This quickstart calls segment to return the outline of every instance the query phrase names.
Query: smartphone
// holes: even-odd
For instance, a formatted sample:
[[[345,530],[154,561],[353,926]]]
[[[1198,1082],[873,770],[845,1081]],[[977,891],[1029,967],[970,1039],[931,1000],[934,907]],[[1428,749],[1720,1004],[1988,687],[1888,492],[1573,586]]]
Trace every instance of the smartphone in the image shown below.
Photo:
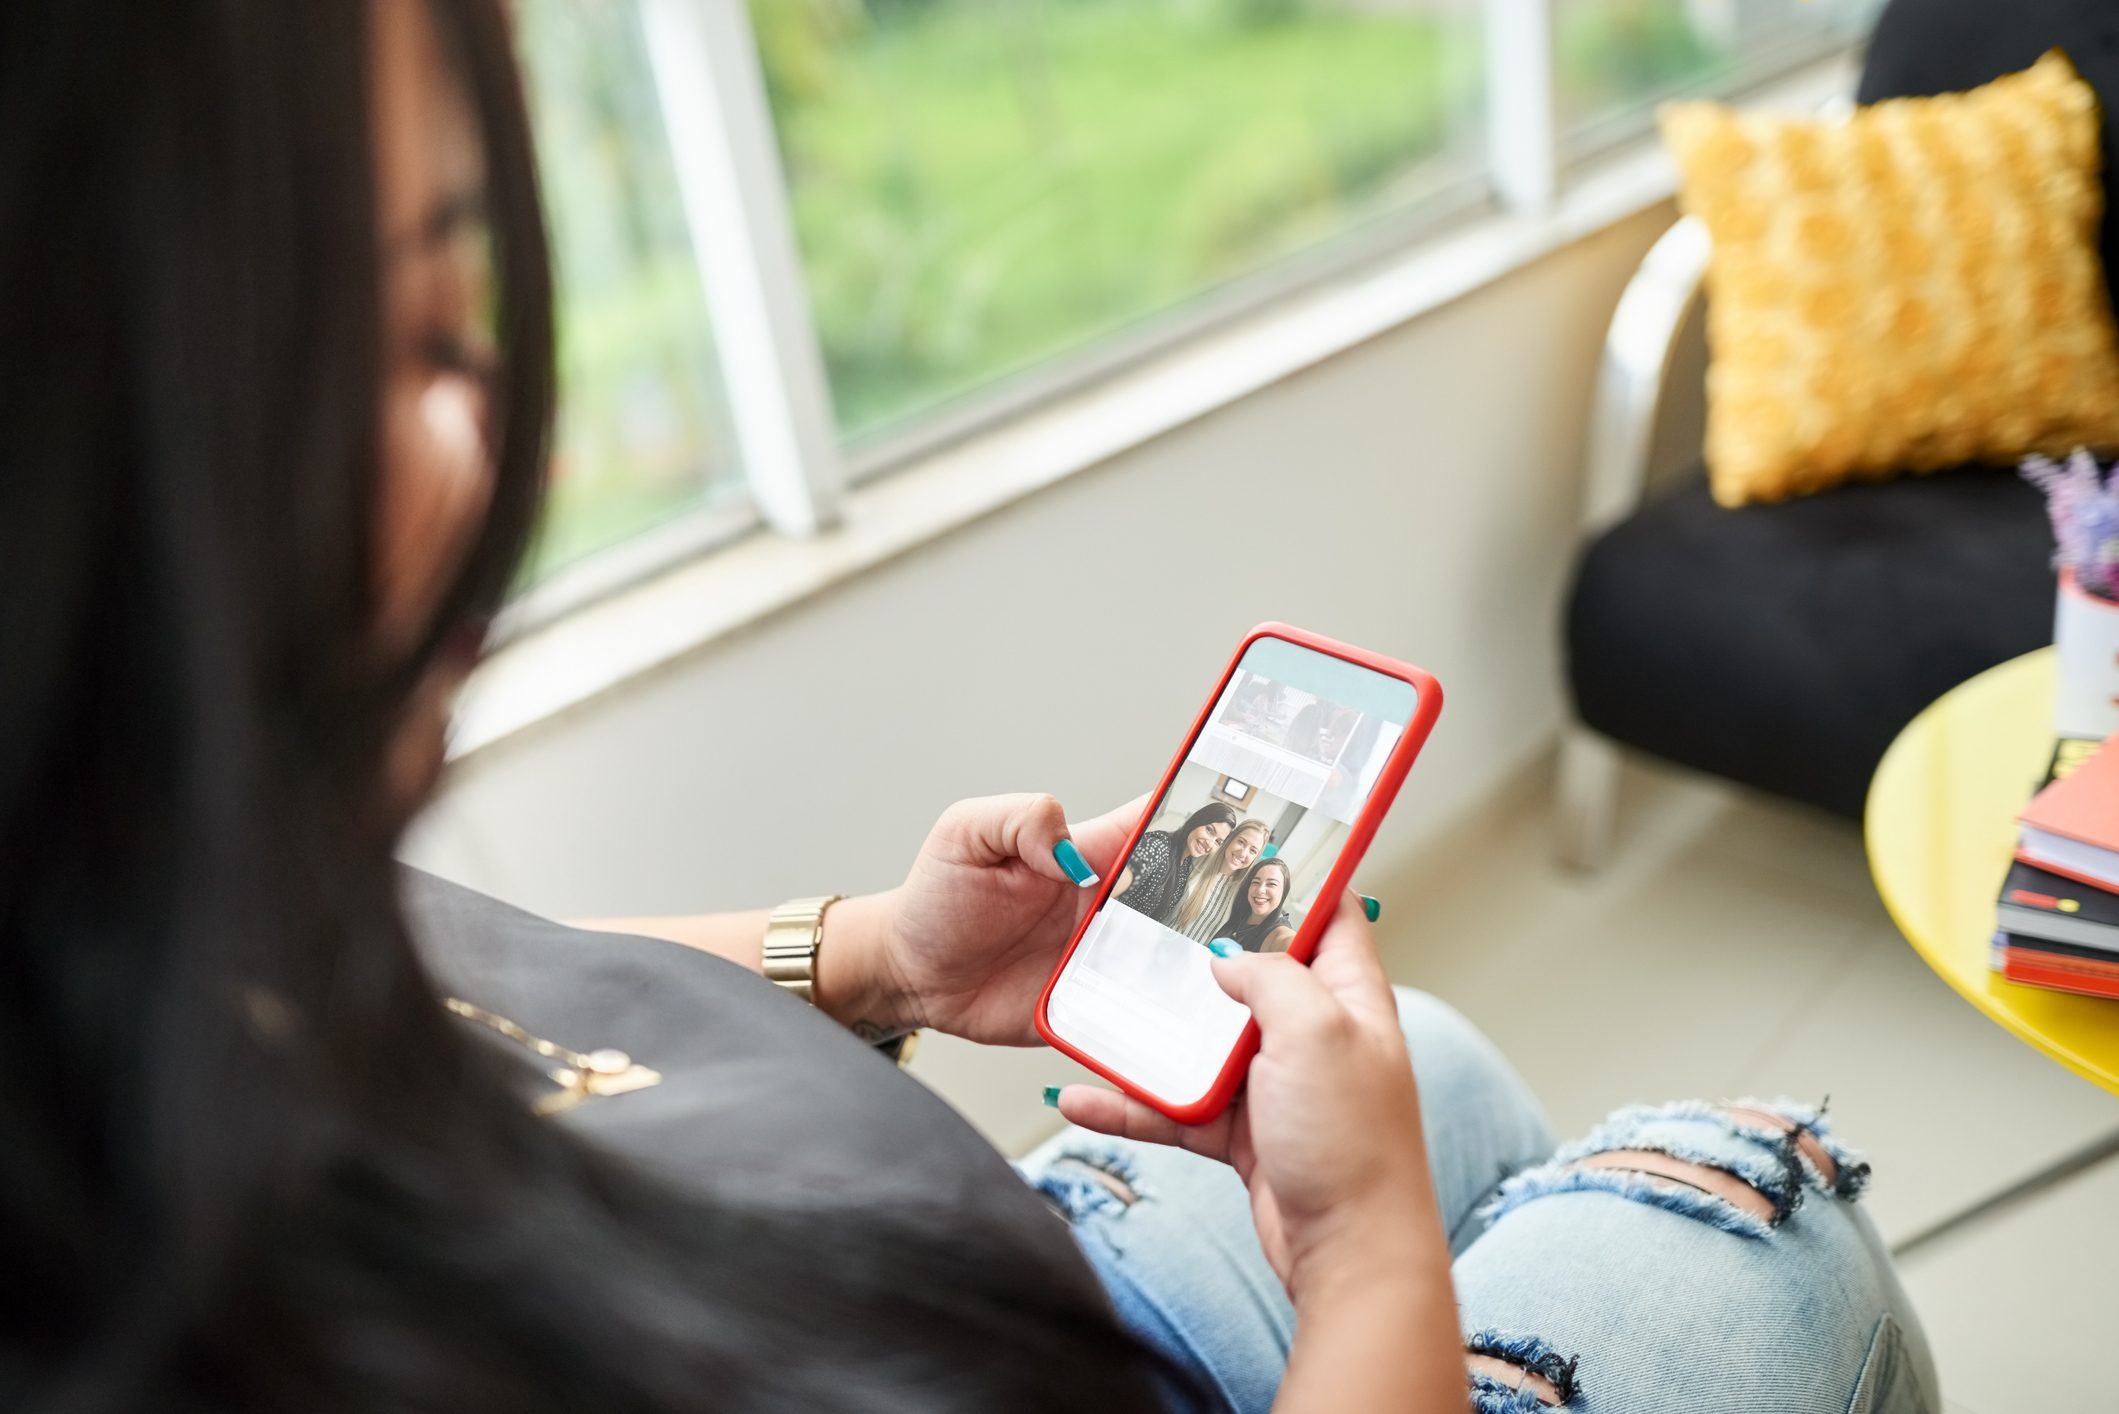
[[[1440,685],[1418,668],[1281,624],[1267,623],[1246,635],[1212,692],[1038,1002],[1035,1024],[1045,1041],[1181,1123],[1202,1123],[1227,1107],[1258,1045],[1250,1011],[1221,990],[1210,972],[1210,944],[1288,953],[1306,962],[1442,707]]]

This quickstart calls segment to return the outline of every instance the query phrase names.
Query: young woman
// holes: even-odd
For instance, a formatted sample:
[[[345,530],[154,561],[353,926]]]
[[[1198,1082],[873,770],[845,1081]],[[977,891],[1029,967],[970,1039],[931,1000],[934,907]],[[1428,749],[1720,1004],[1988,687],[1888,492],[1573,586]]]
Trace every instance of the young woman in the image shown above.
[[[1280,740],[1284,730],[1286,689],[1282,685],[1263,678],[1251,677],[1240,685],[1221,717],[1222,724],[1263,739]]]
[[[1244,873],[1261,855],[1270,842],[1270,829],[1262,820],[1248,819],[1241,821],[1219,847],[1194,869],[1168,926],[1194,941],[1204,943],[1215,937],[1218,922],[1226,917]]]
[[[512,579],[537,508],[552,401],[550,300],[540,208],[501,0],[134,0],[116,7],[19,0],[0,8],[0,642],[0,1019],[21,1061],[0,1086],[0,1409],[45,1411],[718,1410],[1463,1410],[1558,1400],[1627,1411],[1932,1411],[1933,1369],[1871,1228],[1851,1201],[1863,1174],[1808,1109],[1702,1105],[1636,1112],[1558,1154],[1520,1083],[1459,1017],[1384,980],[1356,904],[1342,904],[1310,969],[1279,956],[1214,959],[1216,982],[1254,1013],[1264,1040],[1240,1106],[1194,1130],[1086,1086],[1059,1098],[1077,1124],[1018,1178],[949,1109],[855,1040],[929,1025],[978,1041],[1029,1044],[1031,1002],[1087,902],[1053,858],[1063,839],[1109,870],[1137,805],[1071,827],[1049,796],[968,801],[946,812],[900,888],[860,899],[654,923],[667,940],[580,933],[396,869],[391,849],[437,772],[447,699]],[[813,928],[787,988],[759,977],[765,932]]]
[[[1359,717],[1349,708],[1320,700],[1311,702],[1295,714],[1282,743],[1289,749],[1322,763],[1334,763]]]
[[[1236,896],[1212,937],[1232,941],[1247,952],[1283,952],[1295,933],[1284,904],[1291,885],[1291,875],[1286,862],[1276,857],[1259,860],[1242,879]]]
[[[1229,835],[1239,819],[1238,812],[1226,803],[1214,800],[1194,811],[1176,829],[1143,832],[1114,888],[1114,896],[1128,906],[1160,923],[1167,924],[1182,898],[1191,874]]]

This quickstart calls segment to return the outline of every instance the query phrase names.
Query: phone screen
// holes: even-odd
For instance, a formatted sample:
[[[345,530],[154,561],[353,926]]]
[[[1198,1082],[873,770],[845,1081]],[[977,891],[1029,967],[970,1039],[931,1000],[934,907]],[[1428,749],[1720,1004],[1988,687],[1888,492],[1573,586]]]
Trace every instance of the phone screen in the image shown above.
[[[1194,1104],[1208,1093],[1250,1017],[1211,977],[1209,943],[1223,938],[1249,951],[1284,951],[1312,910],[1335,905],[1318,897],[1418,700],[1415,685],[1279,638],[1261,637],[1250,645],[1198,731],[1107,898],[1091,921],[1049,996],[1046,1020],[1056,1035],[1172,1105]]]

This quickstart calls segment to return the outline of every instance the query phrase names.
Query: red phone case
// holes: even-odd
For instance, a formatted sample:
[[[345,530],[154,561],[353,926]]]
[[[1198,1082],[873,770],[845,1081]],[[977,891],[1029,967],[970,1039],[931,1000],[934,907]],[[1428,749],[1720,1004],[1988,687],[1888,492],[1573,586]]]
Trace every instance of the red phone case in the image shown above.
[[[1335,898],[1349,887],[1352,875],[1424,743],[1442,707],[1442,691],[1436,678],[1419,668],[1284,624],[1269,622],[1254,627],[1239,644],[1149,800],[1149,805],[1116,858],[1128,860],[1245,654],[1260,637],[1278,638],[1413,684],[1417,692],[1416,706],[1350,832],[1339,858],[1320,891],[1319,898]],[[1194,1104],[1172,1104],[1110,1069],[1054,1033],[1046,1012],[1052,992],[1091,922],[1105,905],[1122,869],[1115,866],[1107,870],[1096,897],[1039,997],[1034,1019],[1038,1033],[1049,1044],[1116,1084],[1127,1094],[1186,1124],[1202,1124],[1219,1114],[1233,1098],[1259,1045],[1256,1020],[1248,1022],[1208,1092]],[[1319,908],[1306,917],[1286,951],[1306,963],[1334,910]]]

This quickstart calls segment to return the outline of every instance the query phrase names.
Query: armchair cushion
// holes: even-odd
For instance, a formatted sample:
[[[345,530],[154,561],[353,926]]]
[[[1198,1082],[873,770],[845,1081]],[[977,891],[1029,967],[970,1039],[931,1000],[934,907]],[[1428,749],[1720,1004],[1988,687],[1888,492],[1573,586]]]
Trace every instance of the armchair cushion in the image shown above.
[[[1962,94],[1888,100],[1839,121],[1749,112],[1701,102],[1666,105],[1662,130],[1683,175],[1682,203],[1711,233],[1707,460],[1715,498],[1726,506],[1785,499],[1859,477],[1877,477],[2119,443],[2119,349],[2097,243],[2102,206],[2097,95],[2056,50],[2029,68]]]
[[[1971,468],[1900,483],[1854,483],[1816,496],[1729,514],[1697,483],[1651,502],[1590,545],[1579,568],[1566,626],[1569,673],[1580,720],[1610,737],[1667,759],[1858,818],[1870,776],[1894,735],[1929,702],[1980,670],[2050,642],[2054,596],[2050,537],[2039,493],[2004,471]]]
[[[2028,66],[2048,50],[2059,46],[2094,90],[2107,98],[2101,111],[2102,145],[2109,168],[2119,147],[2119,75],[2119,7],[2108,0],[1888,0],[1871,37],[1856,101],[1866,105],[1893,98],[1962,92]],[[2119,203],[2106,202],[2101,237],[2102,264],[2107,271],[2119,271]]]

